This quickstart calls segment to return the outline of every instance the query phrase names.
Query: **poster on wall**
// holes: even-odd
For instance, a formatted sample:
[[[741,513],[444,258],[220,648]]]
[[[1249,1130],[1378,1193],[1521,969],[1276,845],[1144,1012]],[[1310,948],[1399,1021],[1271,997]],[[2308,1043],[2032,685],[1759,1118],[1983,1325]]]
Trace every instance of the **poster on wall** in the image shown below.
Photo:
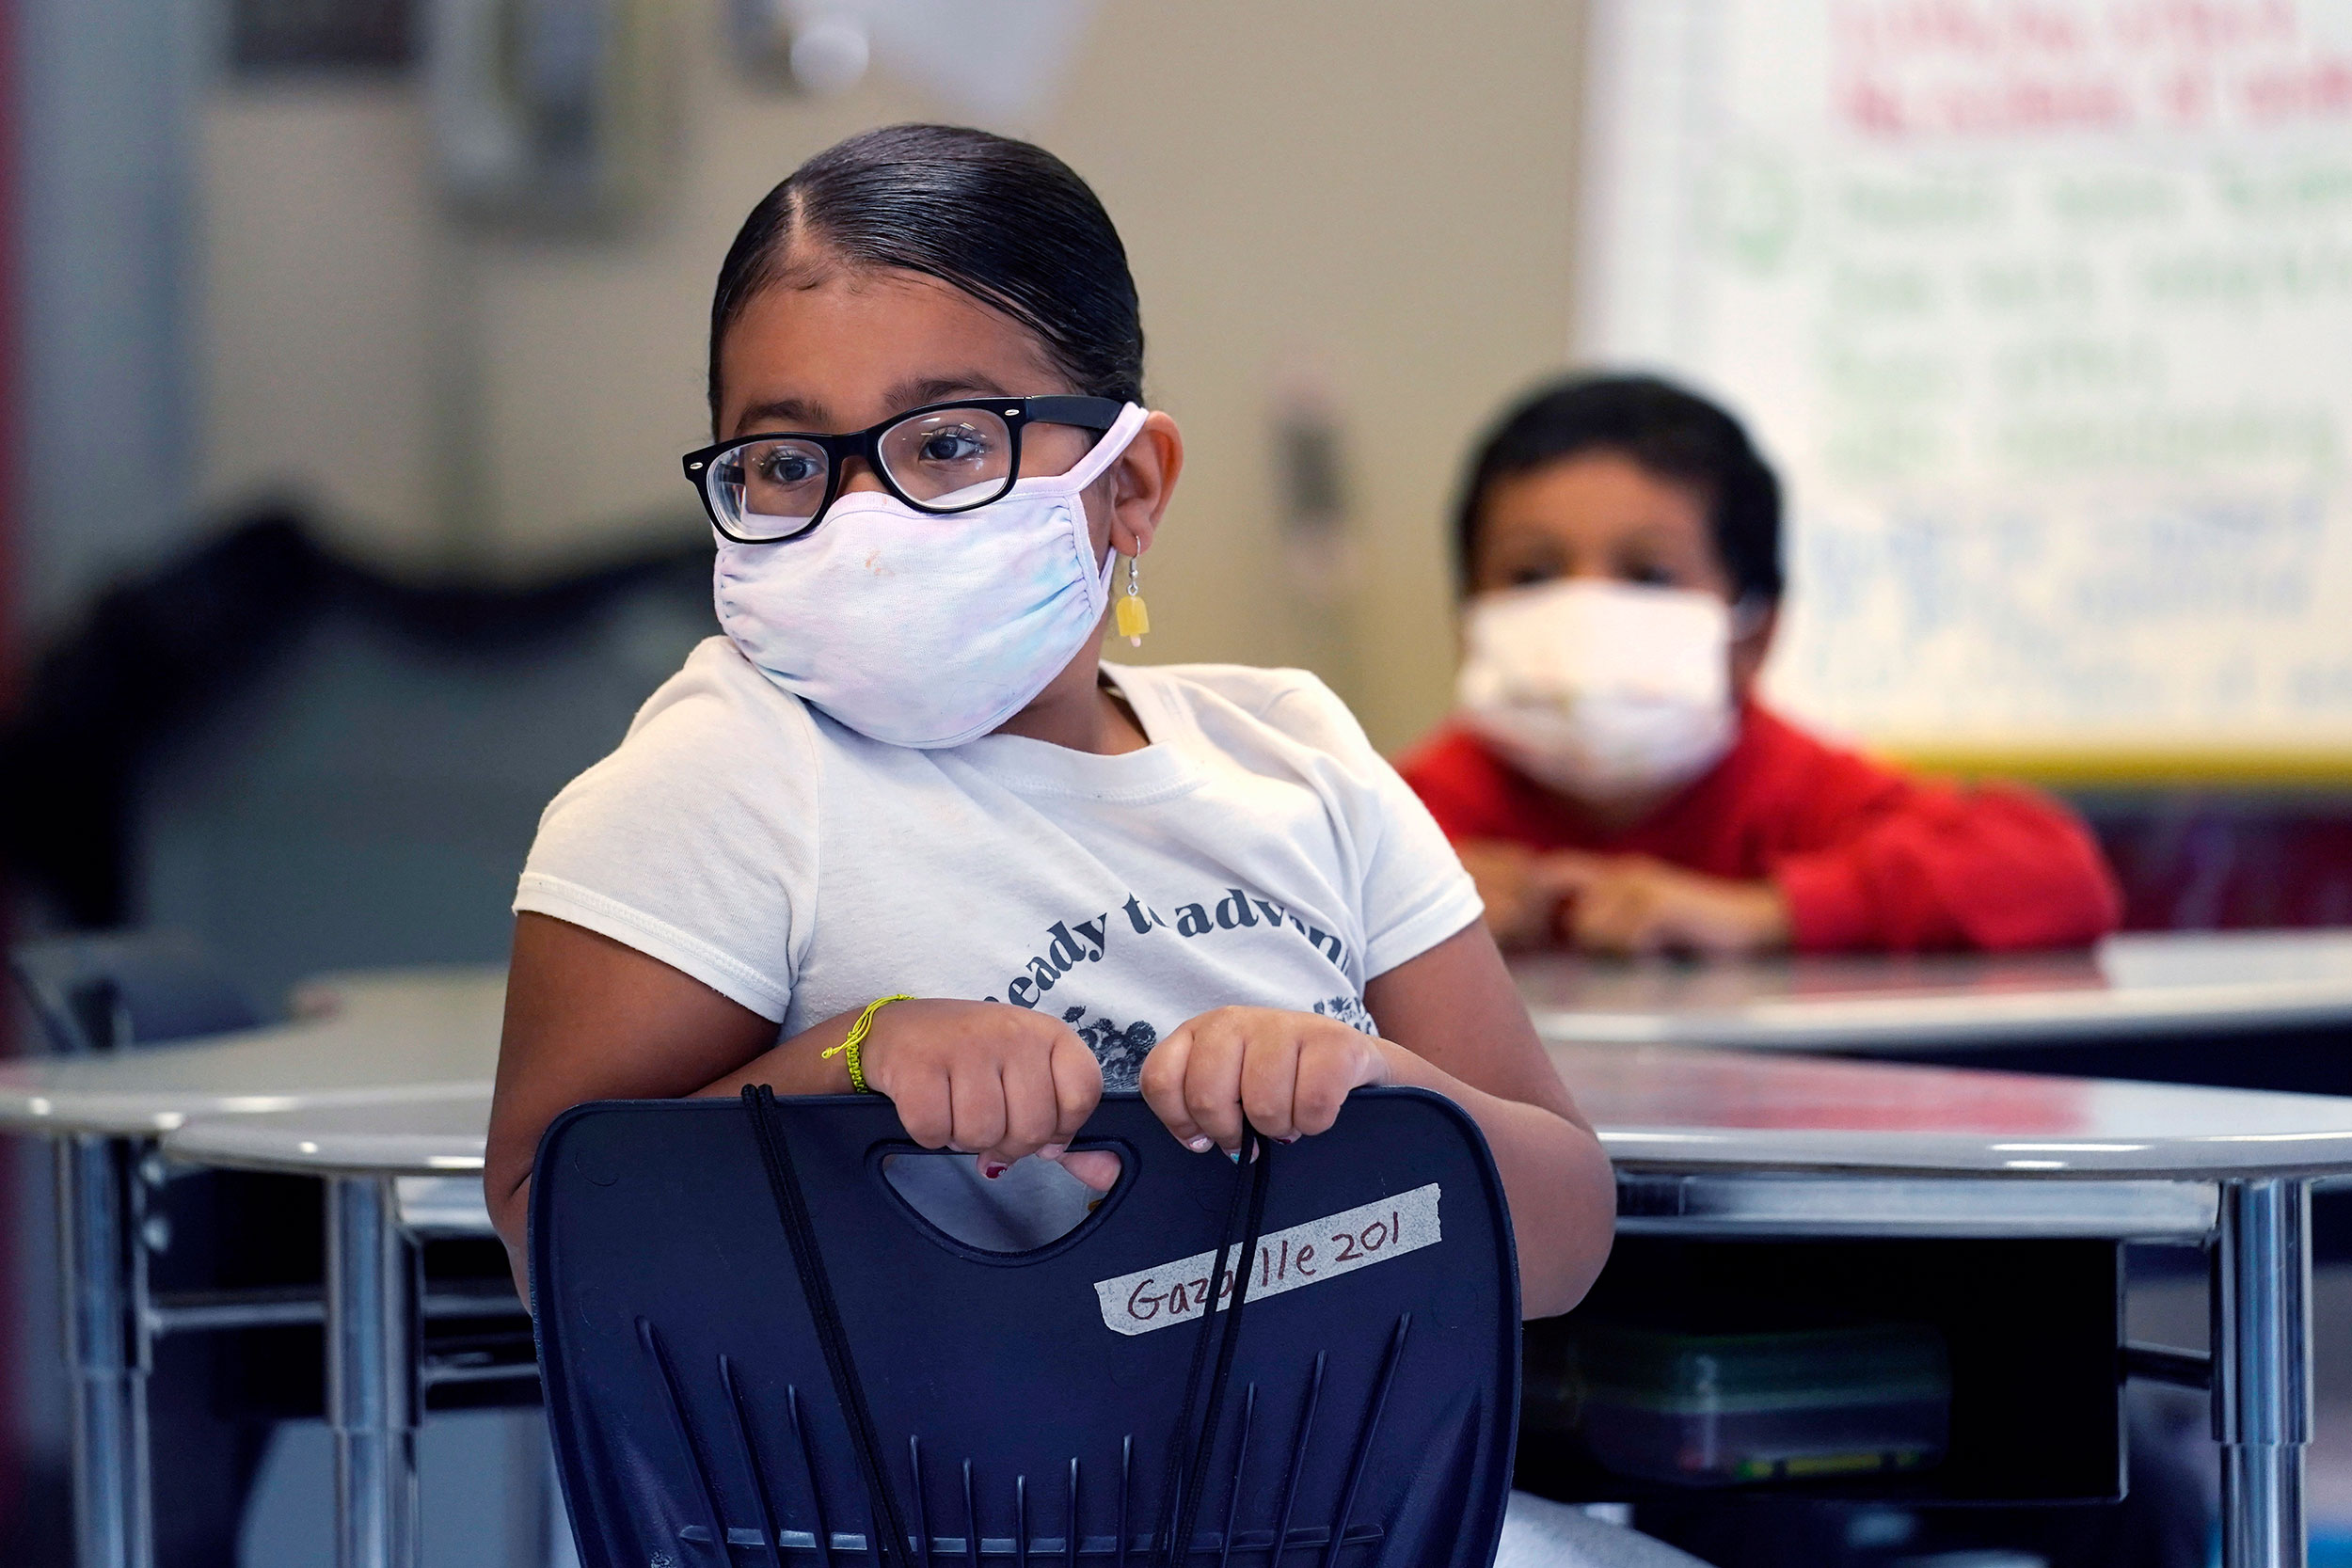
[[[1575,356],[1581,362],[1656,369],[1724,399],[1748,423],[1788,483],[1791,595],[1768,684],[1775,699],[1806,719],[1899,752],[2117,770],[2195,758],[2276,771],[2352,771],[2352,0],[1599,0],[1592,37]]]

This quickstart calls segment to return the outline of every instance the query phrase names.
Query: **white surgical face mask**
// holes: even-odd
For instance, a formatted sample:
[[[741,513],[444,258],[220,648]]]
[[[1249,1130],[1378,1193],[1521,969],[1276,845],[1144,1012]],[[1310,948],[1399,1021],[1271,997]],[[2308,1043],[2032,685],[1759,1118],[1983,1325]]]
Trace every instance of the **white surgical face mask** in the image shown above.
[[[816,705],[848,727],[886,743],[917,748],[951,748],[991,732],[1031,702],[1095,634],[1107,602],[1113,554],[1098,565],[1080,493],[1123,453],[1148,415],[1132,403],[1084,459],[1063,475],[1020,480],[995,503],[940,516],[918,512],[882,490],[838,497],[815,531],[779,543],[744,545],[719,538],[713,589],[720,625],[742,654],[775,684]]]
[[[1736,737],[1737,722],[1729,684],[1730,613],[1722,600],[1706,593],[1587,581],[1565,581],[1485,594],[1471,603],[1467,619],[1467,656],[1456,685],[1459,719],[1518,768],[1554,789],[1596,804],[1672,788],[1697,777],[1724,754]]]

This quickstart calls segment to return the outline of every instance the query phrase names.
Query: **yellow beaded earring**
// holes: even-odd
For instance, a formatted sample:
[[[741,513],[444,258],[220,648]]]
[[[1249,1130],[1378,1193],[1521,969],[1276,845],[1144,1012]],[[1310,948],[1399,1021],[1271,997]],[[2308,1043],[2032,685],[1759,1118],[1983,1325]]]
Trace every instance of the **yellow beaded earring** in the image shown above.
[[[1127,561],[1127,579],[1124,594],[1117,599],[1115,621],[1118,634],[1126,638],[1133,646],[1139,647],[1150,627],[1148,610],[1140,593],[1137,572],[1137,556],[1130,555]]]

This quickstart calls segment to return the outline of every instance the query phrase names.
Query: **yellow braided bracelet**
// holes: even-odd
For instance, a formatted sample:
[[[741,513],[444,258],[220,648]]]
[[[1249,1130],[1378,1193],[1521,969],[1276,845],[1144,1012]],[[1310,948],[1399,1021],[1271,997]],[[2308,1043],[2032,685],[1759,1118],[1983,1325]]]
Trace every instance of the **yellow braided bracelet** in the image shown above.
[[[879,1010],[889,1003],[914,999],[911,995],[902,993],[879,998],[866,1006],[850,1030],[842,1043],[821,1053],[822,1058],[829,1059],[836,1055],[846,1055],[846,1067],[853,1091],[862,1094],[873,1093],[866,1081],[862,1069],[860,1047],[869,1033]]]

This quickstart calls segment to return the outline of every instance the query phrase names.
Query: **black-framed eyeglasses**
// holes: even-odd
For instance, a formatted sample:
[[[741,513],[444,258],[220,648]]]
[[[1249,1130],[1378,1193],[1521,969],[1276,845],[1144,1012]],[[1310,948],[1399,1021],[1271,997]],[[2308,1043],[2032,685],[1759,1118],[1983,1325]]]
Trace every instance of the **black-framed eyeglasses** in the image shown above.
[[[1125,406],[1116,400],[1086,396],[1050,395],[966,400],[920,406],[864,430],[849,434],[762,433],[742,436],[685,454],[682,467],[721,534],[737,543],[776,543],[807,534],[822,520],[838,494],[847,459],[863,459],[897,499],[926,514],[949,515],[984,506],[1003,497],[1021,476],[1022,433],[1027,424],[1062,424],[1092,431],[1098,437],[1116,423]]]

